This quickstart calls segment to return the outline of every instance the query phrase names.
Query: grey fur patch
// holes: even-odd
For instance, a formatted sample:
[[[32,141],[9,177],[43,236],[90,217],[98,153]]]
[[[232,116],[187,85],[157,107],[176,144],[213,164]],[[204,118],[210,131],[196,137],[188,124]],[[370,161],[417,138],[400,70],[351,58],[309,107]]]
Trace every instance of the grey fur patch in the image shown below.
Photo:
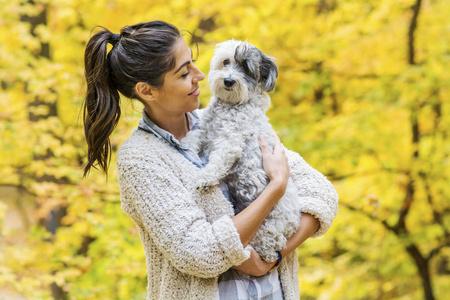
[[[274,90],[276,78],[278,77],[278,68],[273,58],[270,57],[266,55],[259,50],[260,53],[262,58],[261,65],[261,73],[260,80],[263,87],[263,90],[267,92],[271,92]]]
[[[261,58],[260,51],[254,46],[245,42],[241,43],[236,49],[235,54],[235,60],[238,65],[244,70],[244,73],[248,75],[254,79],[254,80],[259,81],[260,77],[260,70]]]
[[[271,92],[274,90],[276,79],[278,76],[278,68],[273,58],[266,55],[260,50],[251,44],[244,42],[236,48],[234,57],[236,62],[239,66],[243,68],[245,74],[246,74],[261,84],[262,88],[265,92]]]

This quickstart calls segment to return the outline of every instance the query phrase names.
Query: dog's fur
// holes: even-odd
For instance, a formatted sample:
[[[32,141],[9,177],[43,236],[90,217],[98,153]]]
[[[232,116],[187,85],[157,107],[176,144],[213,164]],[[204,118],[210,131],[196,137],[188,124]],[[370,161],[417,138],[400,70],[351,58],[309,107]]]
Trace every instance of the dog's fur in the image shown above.
[[[197,188],[202,192],[207,192],[209,188],[218,184],[222,180],[227,184],[236,215],[244,209],[261,194],[269,181],[262,165],[262,155],[258,140],[259,135],[265,135],[271,149],[273,149],[275,133],[270,124],[265,114],[270,104],[270,97],[266,94],[274,89],[276,79],[278,75],[278,68],[274,61],[250,43],[232,40],[217,44],[208,77],[213,95],[209,104],[204,110],[200,124],[200,129],[189,132],[182,142],[208,158],[208,165],[201,171],[197,181]],[[300,205],[296,190],[290,179],[285,194],[281,200],[276,204],[252,239],[250,243],[263,259],[269,262],[275,262],[278,257],[276,252],[284,248],[287,240],[297,229],[300,218]]]

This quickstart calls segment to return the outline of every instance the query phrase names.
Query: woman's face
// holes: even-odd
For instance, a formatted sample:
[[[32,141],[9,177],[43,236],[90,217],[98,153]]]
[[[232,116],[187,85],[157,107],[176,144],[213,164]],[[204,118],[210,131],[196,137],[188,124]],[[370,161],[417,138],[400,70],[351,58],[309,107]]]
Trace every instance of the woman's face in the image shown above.
[[[180,37],[174,46],[174,54],[176,61],[174,69],[170,70],[165,74],[163,86],[155,91],[155,100],[150,104],[151,109],[154,113],[170,115],[176,116],[197,109],[199,105],[199,96],[200,92],[198,82],[203,80],[205,76],[194,64],[192,58],[192,52],[183,39]]]

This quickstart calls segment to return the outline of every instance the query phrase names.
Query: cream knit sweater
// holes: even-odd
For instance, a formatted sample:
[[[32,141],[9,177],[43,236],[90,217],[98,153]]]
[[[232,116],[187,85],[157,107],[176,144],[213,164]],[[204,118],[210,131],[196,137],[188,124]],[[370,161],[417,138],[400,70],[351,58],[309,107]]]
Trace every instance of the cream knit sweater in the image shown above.
[[[118,167],[122,210],[130,216],[138,228],[146,256],[148,280],[148,299],[175,300],[194,299],[214,299],[218,276],[234,265],[239,265],[249,257],[249,251],[242,246],[239,236],[232,222],[233,210],[219,188],[214,188],[209,194],[199,195],[194,188],[194,178],[199,169],[183,156],[163,141],[149,133],[136,129],[131,136],[119,149],[117,163]],[[331,183],[321,174],[308,165],[298,154],[287,150],[292,177],[297,186],[303,212],[313,214],[320,222],[320,228],[313,236],[320,236],[328,230],[337,212],[338,197]],[[295,251],[283,259],[278,270],[285,300],[299,299],[298,272],[297,256]]]

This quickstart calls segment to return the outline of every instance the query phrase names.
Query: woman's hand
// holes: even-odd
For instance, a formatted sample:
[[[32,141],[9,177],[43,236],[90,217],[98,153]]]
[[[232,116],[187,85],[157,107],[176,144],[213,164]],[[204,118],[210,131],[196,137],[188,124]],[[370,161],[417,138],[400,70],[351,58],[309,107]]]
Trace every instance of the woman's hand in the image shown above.
[[[270,180],[278,183],[285,187],[287,183],[290,176],[290,171],[287,158],[283,147],[278,136],[274,135],[274,144],[273,153],[271,153],[267,142],[265,137],[262,134],[259,138],[260,148],[262,152],[263,167]]]
[[[272,269],[276,262],[272,263],[268,263],[262,260],[259,254],[250,246],[248,246],[251,253],[251,254],[250,258],[242,263],[241,265],[231,267],[234,269],[252,276],[261,276],[265,274]]]

